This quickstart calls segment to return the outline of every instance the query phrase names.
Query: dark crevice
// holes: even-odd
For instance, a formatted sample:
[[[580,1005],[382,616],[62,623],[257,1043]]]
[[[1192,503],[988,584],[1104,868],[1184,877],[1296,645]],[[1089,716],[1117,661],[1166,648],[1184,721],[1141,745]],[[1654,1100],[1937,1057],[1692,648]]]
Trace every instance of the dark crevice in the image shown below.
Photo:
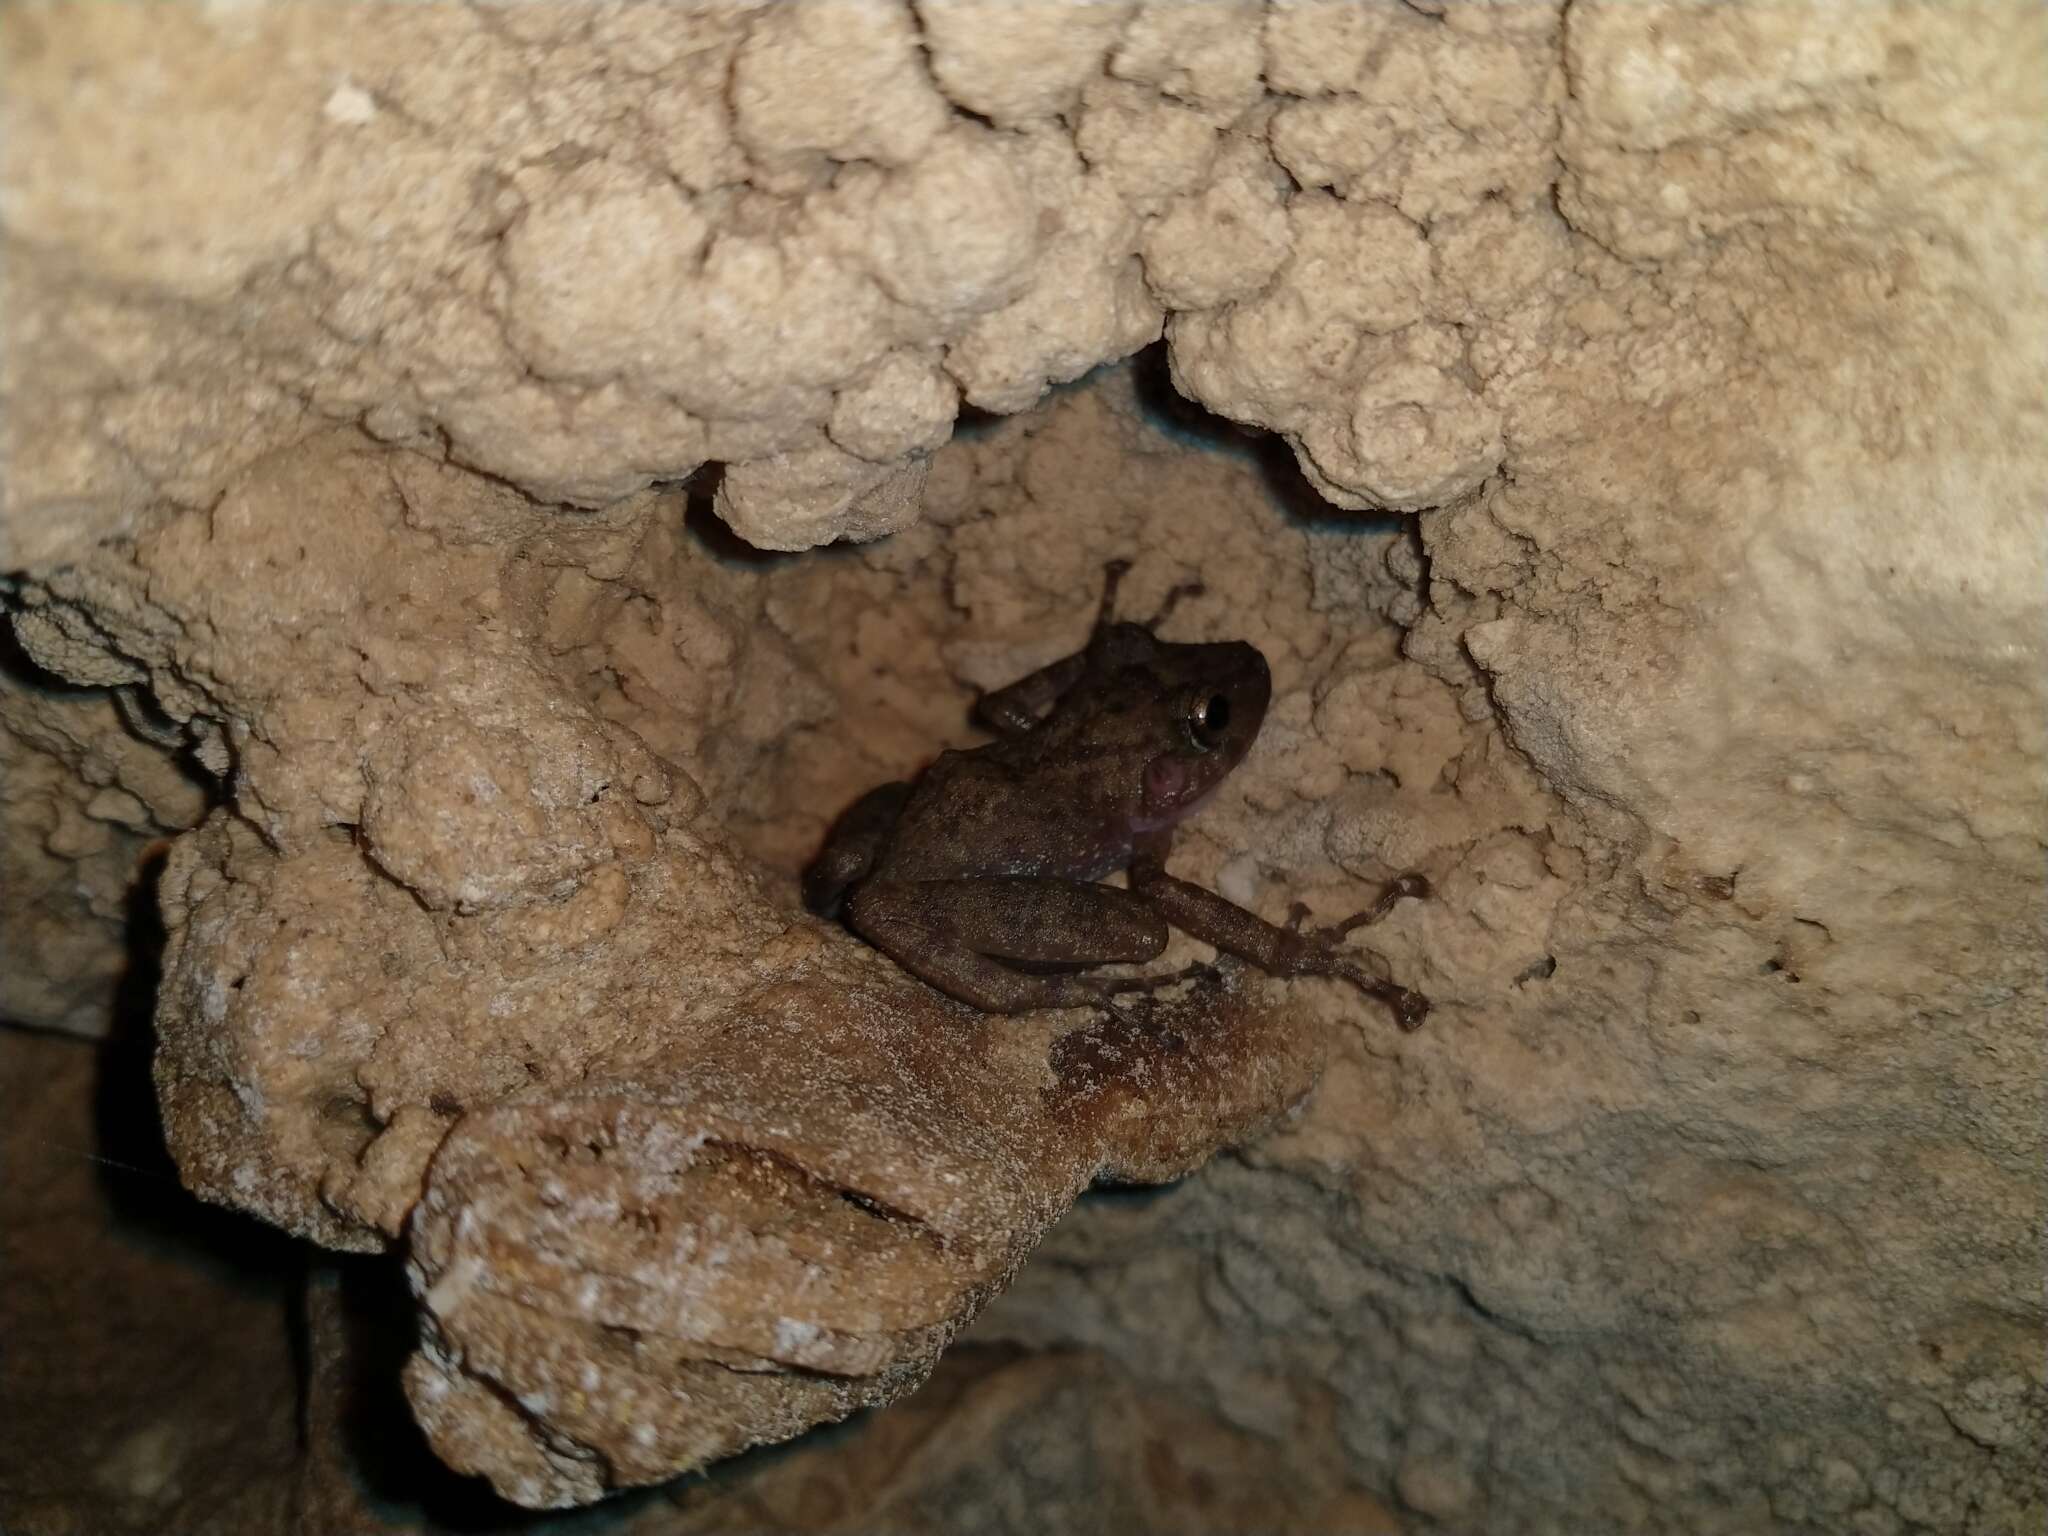
[[[797,553],[758,549],[734,532],[716,512],[715,495],[725,472],[724,464],[710,463],[686,482],[685,532],[703,550],[721,563],[766,572],[801,557]],[[802,557],[809,558],[829,554],[827,550],[809,551]]]
[[[956,440],[976,440],[986,437],[1011,418],[964,402],[958,409],[952,431],[952,437]]]
[[[1172,382],[1168,343],[1163,339],[1146,346],[1130,360],[1135,393],[1152,426],[1183,445],[1209,451],[1229,453],[1251,460],[1272,499],[1292,521],[1322,533],[1381,534],[1412,525],[1413,519],[1405,514],[1386,512],[1354,512],[1332,505],[1308,480],[1289,445],[1276,433],[1232,422],[1182,395]]]
[[[25,690],[55,697],[85,698],[101,690],[90,686],[76,684],[50,671],[34,660],[22,645],[15,629],[13,611],[5,612],[6,623],[0,625],[0,675]]]
[[[415,1511],[450,1532],[475,1533],[498,1530],[523,1517],[478,1479],[462,1477],[439,1461],[414,1420],[401,1386],[401,1371],[419,1336],[414,1301],[397,1266],[385,1258],[334,1261],[308,1279],[308,1314],[317,1307],[332,1313],[329,1359],[310,1359],[304,1415],[309,1425],[321,1425],[324,1409],[338,1418],[339,1454],[371,1509],[393,1524]]]
[[[95,1131],[103,1191],[117,1215],[171,1234],[182,1234],[197,1217],[237,1249],[250,1245],[259,1233],[274,1236],[281,1247],[289,1241],[264,1225],[184,1196],[166,1139],[152,1073],[155,1048],[154,1019],[167,934],[157,901],[168,849],[160,849],[144,861],[126,898],[125,925],[126,963],[116,987],[108,1034],[99,1045],[99,1065],[94,1094]],[[165,1202],[166,1185],[179,1189],[180,1198]]]
[[[1546,1343],[1542,1336],[1526,1325],[1491,1308],[1479,1300],[1463,1277],[1444,1274],[1443,1278],[1466,1307],[1485,1322],[1503,1332],[1534,1343]]]
[[[333,1259],[308,1279],[304,1312],[324,1314],[326,1339],[309,1352],[303,1415],[309,1427],[320,1428],[324,1410],[335,1417],[328,1430],[339,1442],[324,1453],[338,1456],[357,1493],[385,1528],[442,1530],[453,1536],[497,1536],[531,1530],[561,1536],[616,1531],[636,1513],[664,1496],[658,1488],[633,1490],[582,1511],[526,1510],[500,1499],[483,1479],[459,1474],[438,1459],[413,1417],[402,1388],[402,1370],[420,1335],[416,1305],[399,1266],[386,1257]],[[560,1434],[530,1415],[503,1384],[481,1373],[465,1377],[494,1395],[530,1426],[537,1442],[562,1449]]]
[[[0,677],[23,691],[53,699],[85,701],[102,694],[110,697],[125,730],[135,738],[161,751],[177,770],[203,793],[208,811],[226,802],[227,786],[222,777],[209,771],[197,760],[193,727],[167,716],[145,684],[129,683],[107,686],[75,683],[46,669],[27,652],[16,632],[13,612],[0,609]]]
[[[734,1157],[743,1157],[772,1165],[817,1191],[843,1202],[870,1217],[907,1228],[916,1236],[943,1252],[948,1246],[944,1236],[916,1215],[893,1206],[865,1191],[850,1188],[817,1173],[785,1154],[770,1149],[717,1137],[707,1137],[704,1145]]]
[[[0,629],[0,671],[26,690],[57,697],[86,697],[103,692],[114,685],[80,684],[49,670],[31,656],[21,642],[15,627],[19,615],[28,608],[14,591],[0,587],[0,612],[8,620]],[[120,661],[143,671],[139,660],[118,646],[94,614],[71,603],[59,602],[49,611],[67,613],[76,625],[89,629],[90,642]]]

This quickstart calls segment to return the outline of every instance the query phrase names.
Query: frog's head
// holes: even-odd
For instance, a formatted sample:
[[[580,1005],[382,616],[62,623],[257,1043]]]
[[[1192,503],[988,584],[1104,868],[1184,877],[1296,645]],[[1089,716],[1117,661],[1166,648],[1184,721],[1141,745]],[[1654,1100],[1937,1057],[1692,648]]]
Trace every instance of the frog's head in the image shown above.
[[[1175,644],[1158,641],[1143,625],[1118,624],[1100,636],[1092,661],[1109,678],[1130,739],[1141,745],[1129,829],[1140,834],[1172,825],[1192,813],[1245,757],[1259,731],[1271,696],[1271,674],[1263,655],[1249,643]]]

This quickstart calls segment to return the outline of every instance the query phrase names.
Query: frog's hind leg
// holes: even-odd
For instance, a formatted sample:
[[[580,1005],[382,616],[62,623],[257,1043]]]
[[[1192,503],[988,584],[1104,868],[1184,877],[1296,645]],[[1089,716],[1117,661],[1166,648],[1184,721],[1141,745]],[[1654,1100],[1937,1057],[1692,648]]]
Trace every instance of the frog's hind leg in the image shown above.
[[[1093,1006],[1127,986],[1104,978],[1023,970],[1018,966],[1079,968],[1110,963],[1139,963],[1157,957],[1168,941],[1167,927],[1148,903],[1119,888],[1058,880],[985,878],[930,881],[869,880],[854,891],[847,908],[848,924],[905,968],[942,992],[989,1012],[1012,1013],[1030,1009]]]
[[[828,835],[823,848],[803,874],[803,899],[807,909],[821,916],[834,917],[847,890],[866,876],[874,865],[913,788],[907,782],[892,782],[873,789],[843,813]]]
[[[1338,977],[1388,1005],[1402,1030],[1419,1029],[1431,1008],[1427,998],[1369,969],[1359,957],[1336,946],[1340,936],[1380,919],[1401,899],[1426,895],[1430,886],[1420,875],[1405,875],[1394,881],[1371,908],[1330,929],[1302,931],[1306,910],[1297,904],[1285,926],[1272,925],[1220,895],[1165,873],[1162,849],[1142,849],[1130,868],[1133,888],[1154,905],[1172,925],[1275,976],[1328,975]]]
[[[989,958],[1020,965],[1079,967],[1150,961],[1166,949],[1169,927],[1148,902],[1123,888],[1083,881],[1024,877],[963,879],[922,883],[919,887],[942,910],[952,936],[963,946]]]

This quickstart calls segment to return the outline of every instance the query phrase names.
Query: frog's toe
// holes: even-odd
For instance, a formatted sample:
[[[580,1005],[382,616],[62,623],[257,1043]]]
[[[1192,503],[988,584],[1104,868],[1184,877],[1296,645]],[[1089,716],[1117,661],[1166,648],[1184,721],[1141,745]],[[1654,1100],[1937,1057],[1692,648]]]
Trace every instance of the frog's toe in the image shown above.
[[[1421,1028],[1431,1009],[1430,1001],[1422,994],[1406,989],[1398,989],[1397,995],[1388,999],[1394,1011],[1397,1024],[1403,1031],[1412,1032]]]
[[[1215,974],[1214,967],[1206,962],[1195,962],[1174,971],[1157,974],[1105,979],[1099,984],[1104,999],[1124,994],[1156,992],[1187,981],[1204,978]]]
[[[1387,916],[1402,899],[1425,899],[1434,893],[1430,882],[1420,873],[1408,872],[1390,881],[1374,904],[1323,931],[1323,936],[1333,940],[1342,937],[1359,928],[1377,923]]]
[[[1395,983],[1348,958],[1336,967],[1336,973],[1367,994],[1385,1003],[1393,1012],[1397,1023],[1403,1031],[1411,1032],[1420,1028],[1432,1008],[1429,1000],[1421,994]]]

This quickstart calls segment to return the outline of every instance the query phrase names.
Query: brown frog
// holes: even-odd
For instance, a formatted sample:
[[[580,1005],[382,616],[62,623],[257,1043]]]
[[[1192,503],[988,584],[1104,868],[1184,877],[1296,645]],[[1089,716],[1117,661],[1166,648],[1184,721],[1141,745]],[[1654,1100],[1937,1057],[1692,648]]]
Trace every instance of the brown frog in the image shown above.
[[[1403,1029],[1419,1028],[1430,1006],[1425,998],[1376,974],[1336,942],[1355,928],[1380,920],[1399,899],[1430,894],[1420,874],[1399,876],[1372,906],[1333,927],[1304,931],[1298,904],[1284,928],[1165,871],[1173,832],[1244,758],[1259,731],[1272,688],[1266,659],[1248,643],[1179,644],[1160,641],[1153,631],[1193,585],[1176,588],[1145,624],[1115,620],[1115,594],[1129,562],[1109,564],[1100,611],[1087,648],[981,698],[977,713],[1000,739],[974,750],[945,752],[913,783],[895,782],[870,791],[841,818],[804,878],[805,904],[820,915],[835,915],[909,971],[950,996],[989,1012],[1104,1005],[1119,993],[1171,984],[1204,967],[1160,977],[1112,978],[1077,974],[1091,966],[1149,962],[1165,949],[1170,925],[1277,976],[1337,976],[1389,1004]],[[1117,869],[1128,870],[1128,889],[1097,883]]]

